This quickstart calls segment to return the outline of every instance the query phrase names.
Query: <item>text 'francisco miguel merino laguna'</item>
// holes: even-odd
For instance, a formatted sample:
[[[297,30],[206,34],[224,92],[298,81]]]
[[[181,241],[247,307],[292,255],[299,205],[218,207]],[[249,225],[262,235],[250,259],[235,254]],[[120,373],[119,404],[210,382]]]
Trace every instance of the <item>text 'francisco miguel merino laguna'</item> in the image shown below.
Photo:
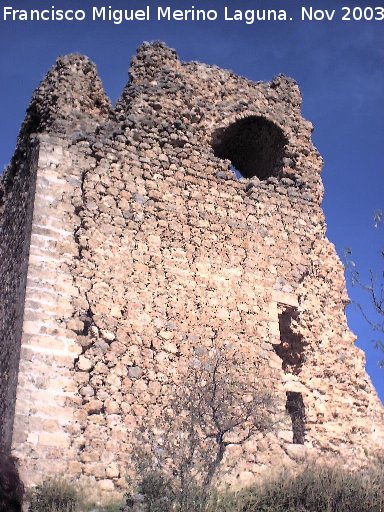
[[[114,24],[121,24],[125,22],[158,20],[156,21],[215,21],[219,19],[226,21],[239,21],[250,25],[258,21],[283,21],[287,20],[287,14],[285,10],[265,9],[251,9],[245,10],[228,8],[224,6],[222,11],[218,11],[213,9],[198,9],[192,6],[188,9],[174,9],[169,6],[158,6],[152,13],[152,8],[148,5],[143,9],[114,9],[110,6],[104,6],[100,7],[94,6],[88,11],[81,9],[58,9],[53,5],[47,9],[15,9],[10,6],[3,6],[3,21],[69,21],[78,22],[90,19],[93,21],[108,21]]]

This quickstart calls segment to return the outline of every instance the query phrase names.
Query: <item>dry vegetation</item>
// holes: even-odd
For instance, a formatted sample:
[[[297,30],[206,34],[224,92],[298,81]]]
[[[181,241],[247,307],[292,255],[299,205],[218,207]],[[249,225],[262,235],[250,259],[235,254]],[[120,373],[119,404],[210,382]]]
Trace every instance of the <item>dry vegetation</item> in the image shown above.
[[[211,491],[208,499],[203,504],[198,489],[189,504],[189,512],[382,512],[384,508],[384,467],[379,464],[367,470],[353,473],[344,469],[333,467],[326,467],[313,464],[304,466],[296,475],[284,469],[273,479],[246,489],[239,493],[219,493]],[[180,512],[180,505],[170,499],[173,482],[163,475],[154,473],[150,479],[147,474],[141,483],[142,501],[134,504],[129,496],[124,507],[116,503],[103,508],[83,505],[78,489],[62,480],[48,481],[35,489],[28,512],[77,512],[94,511],[103,512],[132,511],[155,512]]]

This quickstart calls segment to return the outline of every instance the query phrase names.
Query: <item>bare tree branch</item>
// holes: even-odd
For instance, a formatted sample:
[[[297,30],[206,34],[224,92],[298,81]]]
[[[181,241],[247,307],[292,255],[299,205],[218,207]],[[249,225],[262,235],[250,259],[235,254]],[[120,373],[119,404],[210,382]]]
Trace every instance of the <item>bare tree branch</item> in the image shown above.
[[[344,249],[344,260],[346,269],[351,281],[352,286],[357,286],[364,290],[368,296],[373,309],[372,313],[368,313],[366,309],[359,303],[353,301],[353,304],[357,307],[365,321],[369,324],[373,331],[378,332],[380,337],[384,334],[384,270],[377,274],[370,270],[369,274],[368,283],[363,280],[354,262],[351,257],[353,252],[349,249]],[[378,229],[383,227],[384,222],[383,211],[378,209],[374,214],[374,226]],[[384,352],[384,340],[380,339],[375,340],[375,346]],[[384,263],[384,249],[381,249],[381,255]],[[384,361],[381,361],[379,365],[384,366]]]
[[[257,383],[253,376],[259,374],[256,366],[252,371],[239,371],[242,364],[244,369],[244,362],[236,351],[215,348],[211,350],[196,349],[195,353],[199,355],[190,360],[189,366],[172,391],[168,407],[156,421],[156,428],[147,428],[147,432],[142,432],[142,441],[148,448],[146,454],[150,461],[148,465],[151,471],[160,470],[172,478],[175,509],[184,512],[188,511],[191,495],[199,487],[202,502],[207,499],[214,480],[221,466],[228,446],[233,445],[241,446],[258,433],[264,434],[273,430],[276,422],[273,418],[275,414],[274,403],[269,393]]]

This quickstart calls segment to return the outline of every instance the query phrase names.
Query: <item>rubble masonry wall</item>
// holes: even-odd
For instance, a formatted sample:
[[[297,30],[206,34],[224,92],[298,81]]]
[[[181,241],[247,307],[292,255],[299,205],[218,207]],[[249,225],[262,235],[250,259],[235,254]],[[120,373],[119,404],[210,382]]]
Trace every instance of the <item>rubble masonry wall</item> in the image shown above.
[[[52,472],[68,474],[105,493],[123,489],[137,430],[165,406],[170,385],[176,381],[197,348],[230,344],[249,358],[249,370],[257,366],[260,380],[275,394],[280,421],[278,430],[232,450],[228,458],[238,461],[231,477],[244,484],[270,465],[298,463],[306,457],[327,458],[336,457],[348,464],[364,465],[376,455],[382,434],[382,407],[364,369],[364,359],[347,326],[344,311],[347,300],[342,266],[331,243],[326,238],[322,209],[321,158],[311,141],[312,125],[301,117],[301,95],[294,80],[280,76],[267,83],[254,83],[211,65],[179,62],[174,51],[159,43],[141,45],[132,62],[129,82],[114,110],[105,96],[93,65],[82,56],[61,57],[34,95],[29,112],[38,117],[39,158],[27,286],[13,448],[24,461],[25,475],[32,484]],[[301,399],[305,409],[305,437],[295,436],[287,396]],[[237,180],[230,166],[234,163],[260,176]],[[261,161],[265,172],[252,164]]]

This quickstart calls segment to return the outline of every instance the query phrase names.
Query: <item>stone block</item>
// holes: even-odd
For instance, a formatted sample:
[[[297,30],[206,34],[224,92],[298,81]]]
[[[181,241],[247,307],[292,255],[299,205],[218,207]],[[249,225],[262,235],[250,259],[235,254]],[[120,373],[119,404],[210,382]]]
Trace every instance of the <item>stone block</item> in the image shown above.
[[[59,432],[40,432],[38,435],[38,443],[43,446],[56,447],[65,449],[69,447],[70,443],[70,439],[67,433],[57,431]]]

